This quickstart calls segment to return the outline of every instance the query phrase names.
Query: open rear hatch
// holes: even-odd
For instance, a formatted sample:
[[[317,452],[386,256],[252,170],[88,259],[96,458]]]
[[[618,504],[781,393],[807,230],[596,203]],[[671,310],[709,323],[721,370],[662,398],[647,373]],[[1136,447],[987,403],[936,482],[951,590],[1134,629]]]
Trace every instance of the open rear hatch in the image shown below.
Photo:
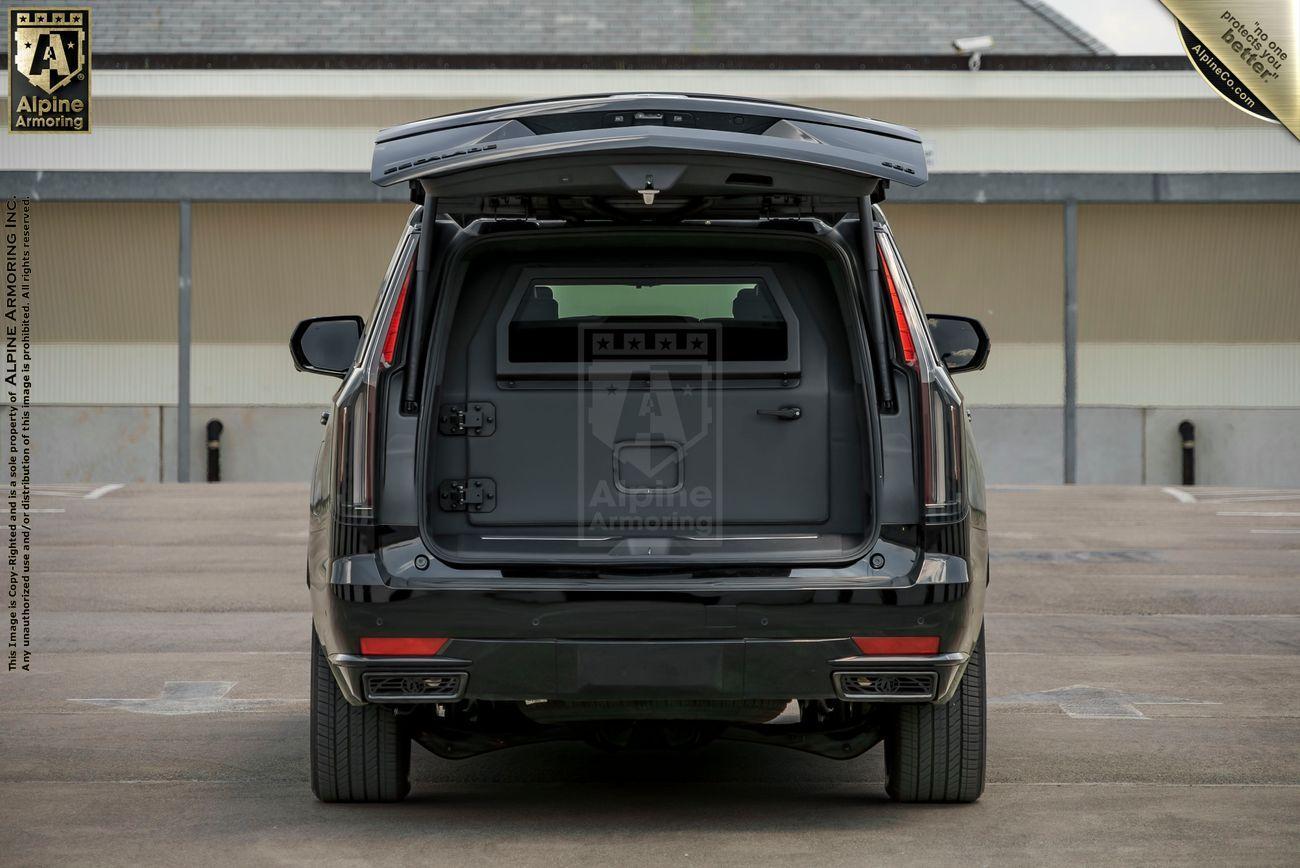
[[[432,213],[449,214],[463,224],[482,217],[565,218],[593,229],[482,235],[461,249],[496,243],[490,256],[442,256],[424,247],[416,274],[416,319],[432,300],[424,273],[440,260],[440,326],[411,341],[415,359],[429,357],[423,390],[408,382],[403,404],[422,408],[422,530],[439,556],[456,563],[627,566],[844,563],[859,555],[876,531],[871,501],[879,488],[877,420],[869,386],[871,305],[861,305],[860,263],[875,261],[874,246],[857,265],[825,266],[752,222],[693,250],[680,229],[655,230],[690,219],[839,218],[869,206],[885,180],[918,186],[927,179],[920,137],[906,128],[834,113],[754,101],[675,95],[617,95],[513,105],[424,121],[383,131],[376,144],[371,178],[380,185],[411,182],[414,199],[424,203],[429,237]]]
[[[833,216],[856,210],[858,198],[872,194],[882,179],[917,187],[928,179],[920,136],[908,128],[853,116],[767,102],[700,96],[623,94],[517,104],[446,116],[386,129],[376,138],[371,179],[381,186],[416,180],[439,202],[438,210],[462,218],[484,216],[631,216],[671,221],[699,215],[717,219],[793,215]]]

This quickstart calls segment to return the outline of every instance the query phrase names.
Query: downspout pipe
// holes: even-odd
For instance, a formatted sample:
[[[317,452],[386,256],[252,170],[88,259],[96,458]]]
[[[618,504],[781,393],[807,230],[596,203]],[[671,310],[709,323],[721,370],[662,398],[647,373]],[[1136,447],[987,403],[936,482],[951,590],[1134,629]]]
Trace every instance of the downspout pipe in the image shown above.
[[[217,419],[212,419],[207,422],[206,429],[207,470],[206,477],[208,483],[221,482],[220,438],[224,428],[223,423]]]

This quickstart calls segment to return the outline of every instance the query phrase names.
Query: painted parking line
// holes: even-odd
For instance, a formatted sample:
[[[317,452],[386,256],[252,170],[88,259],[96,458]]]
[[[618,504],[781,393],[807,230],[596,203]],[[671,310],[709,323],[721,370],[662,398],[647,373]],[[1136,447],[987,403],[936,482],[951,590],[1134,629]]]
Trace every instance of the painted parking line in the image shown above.
[[[1265,529],[1250,529],[1249,533],[1258,534],[1300,534],[1300,529],[1269,528]]]
[[[1145,720],[1150,719],[1136,706],[1143,705],[1217,705],[1221,703],[1199,700],[1160,696],[1142,693],[1129,693],[1108,688],[1099,688],[1086,685],[1072,685],[1046,691],[1022,693],[989,699],[990,705],[1029,705],[1040,704],[1055,705],[1069,717],[1081,719],[1116,719]]]
[[[61,508],[32,508],[28,509],[19,510],[19,512],[28,514],[45,513],[51,513],[60,514],[65,512],[65,509]]]
[[[1238,516],[1261,517],[1300,517],[1300,511],[1220,511],[1215,514],[1218,516]]]
[[[86,494],[83,499],[88,500],[96,500],[101,498],[106,495],[123,488],[125,484],[116,483],[103,485]]]
[[[1177,500],[1181,503],[1197,503],[1197,497],[1189,492],[1179,488],[1170,486],[1168,487],[1163,487],[1161,491]]]
[[[213,681],[166,681],[159,696],[147,698],[73,698],[68,701],[89,704],[105,708],[143,714],[170,716],[233,712],[255,712],[275,709],[282,706],[308,702],[305,698],[230,699],[225,698],[237,682]]]
[[[1200,502],[1219,504],[1220,503],[1256,502],[1261,501],[1289,501],[1300,500],[1300,494],[1291,494],[1266,495],[1233,497],[1223,497],[1208,499],[1204,499]]]

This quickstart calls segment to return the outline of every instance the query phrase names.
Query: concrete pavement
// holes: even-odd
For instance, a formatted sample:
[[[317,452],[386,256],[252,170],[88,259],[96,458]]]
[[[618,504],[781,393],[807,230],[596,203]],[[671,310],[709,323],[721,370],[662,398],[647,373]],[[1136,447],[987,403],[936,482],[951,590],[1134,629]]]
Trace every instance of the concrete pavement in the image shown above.
[[[966,807],[902,807],[885,801],[879,751],[845,763],[743,744],[717,744],[690,755],[600,753],[581,745],[545,745],[451,763],[414,749],[412,799],[399,806],[317,805],[307,787],[306,703],[309,619],[304,585],[305,489],[296,485],[128,486],[88,501],[80,489],[38,486],[36,523],[35,674],[0,677],[0,852],[5,864],[363,864],[371,862],[482,864],[744,864],[816,860],[822,864],[957,861],[980,863],[1294,863],[1300,834],[1300,491],[1010,487],[991,491],[993,578],[989,599],[990,784],[981,803]],[[141,714],[116,700],[165,700],[168,690],[196,690],[206,697],[203,714]],[[166,682],[203,682],[198,688],[166,688]]]

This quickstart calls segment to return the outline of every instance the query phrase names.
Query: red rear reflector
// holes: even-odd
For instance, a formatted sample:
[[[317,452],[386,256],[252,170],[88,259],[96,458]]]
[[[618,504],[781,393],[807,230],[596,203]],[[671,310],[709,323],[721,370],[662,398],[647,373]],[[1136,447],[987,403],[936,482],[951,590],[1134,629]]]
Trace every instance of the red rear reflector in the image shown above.
[[[448,641],[448,638],[362,638],[359,643],[362,655],[383,656],[432,656],[438,654]]]
[[[893,278],[882,254],[881,255],[881,269],[885,278],[899,334],[904,360],[907,364],[915,364],[917,357],[914,342],[898,294]]]
[[[921,655],[938,653],[941,638],[937,636],[909,636],[907,637],[851,637],[863,655]]]
[[[405,297],[411,281],[411,271],[408,271],[394,308],[387,331],[382,350],[382,359],[385,364],[391,364],[399,332],[404,305]]]

